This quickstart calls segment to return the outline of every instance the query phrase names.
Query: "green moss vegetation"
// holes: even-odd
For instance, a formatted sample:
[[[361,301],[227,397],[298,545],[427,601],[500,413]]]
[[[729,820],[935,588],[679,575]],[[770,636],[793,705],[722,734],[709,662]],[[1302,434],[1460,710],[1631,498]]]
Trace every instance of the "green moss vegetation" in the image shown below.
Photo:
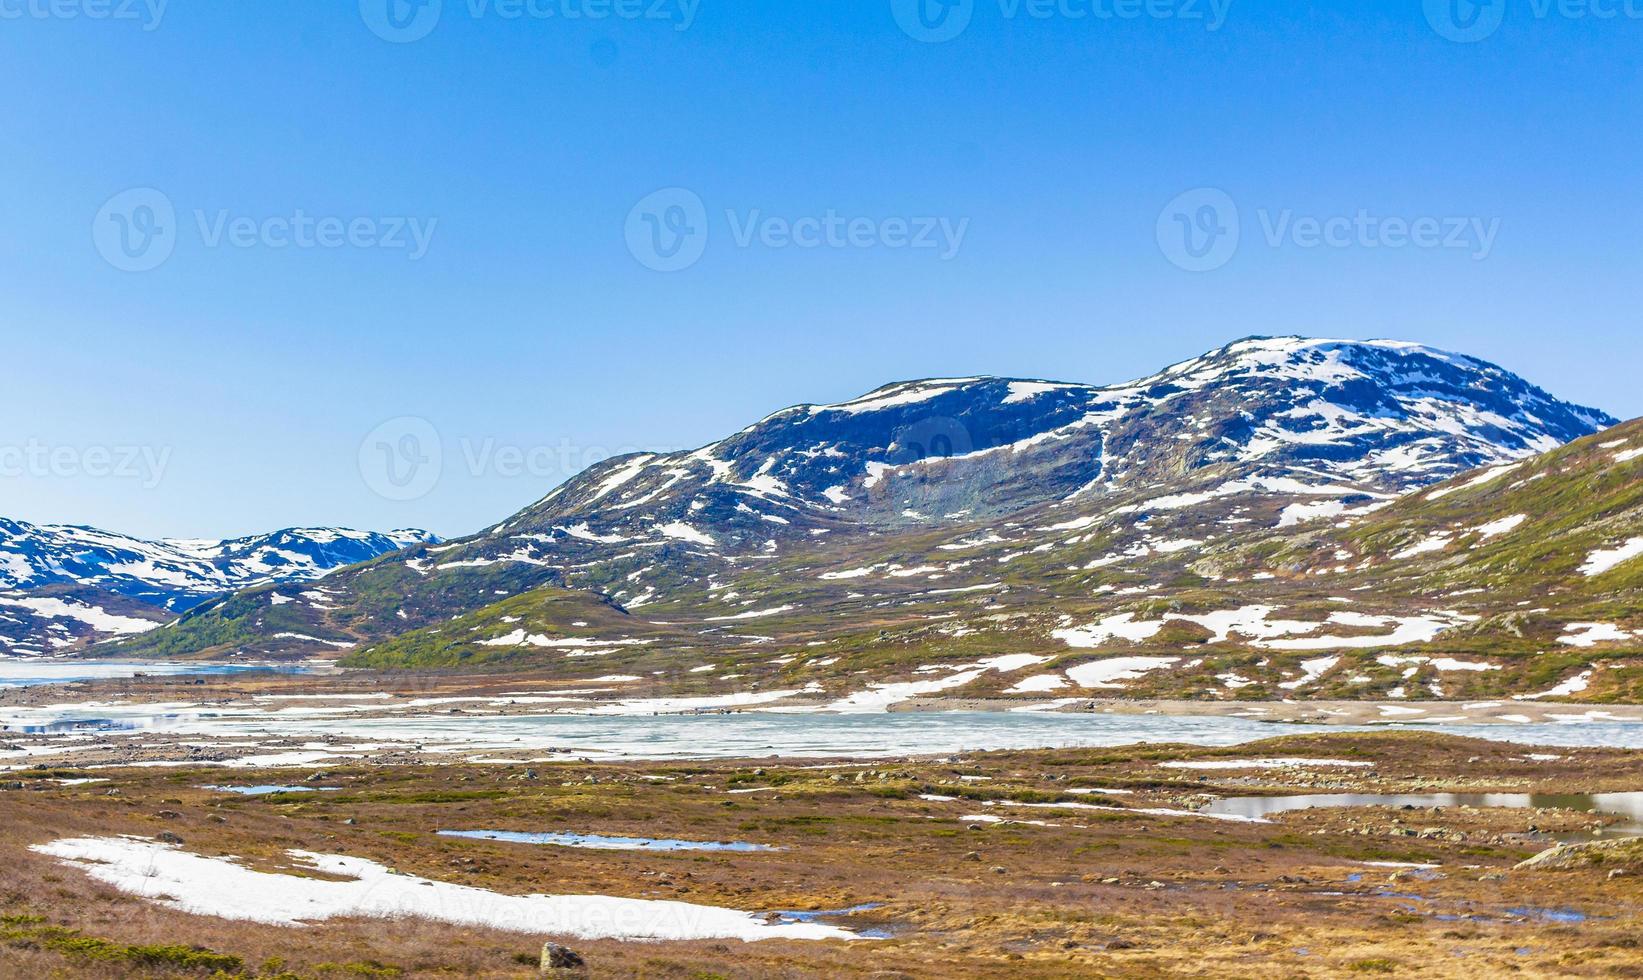
[[[134,971],[163,970],[173,973],[197,973],[207,975],[245,975],[246,967],[241,958],[197,947],[180,945],[129,945],[85,935],[79,930],[50,924],[44,917],[32,915],[10,915],[0,918],[0,943],[19,949],[42,949],[57,953],[74,962],[104,964],[129,968]]]

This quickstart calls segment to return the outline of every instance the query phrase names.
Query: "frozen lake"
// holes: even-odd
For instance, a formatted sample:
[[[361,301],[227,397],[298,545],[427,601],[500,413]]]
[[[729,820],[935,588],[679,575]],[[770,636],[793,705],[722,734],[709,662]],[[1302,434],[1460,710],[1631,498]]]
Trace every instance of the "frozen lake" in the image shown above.
[[[1424,722],[1404,716],[1414,709],[1403,708],[1383,722],[1355,727],[1258,720],[1221,714],[1187,715],[1047,712],[811,713],[787,709],[703,714],[612,713],[592,703],[522,715],[484,709],[499,704],[530,703],[530,698],[464,698],[396,699],[387,693],[337,693],[245,698],[237,702],[145,704],[120,699],[0,708],[0,731],[92,743],[122,738],[248,749],[246,764],[322,764],[407,748],[460,760],[487,761],[578,758],[647,760],[774,757],[863,758],[953,754],[972,751],[1117,746],[1157,742],[1229,747],[1283,735],[1355,730],[1423,730],[1526,745],[1643,748],[1643,711],[1629,708],[1598,712],[1576,706],[1551,720],[1529,723],[1475,723],[1453,715]],[[62,661],[0,661],[0,687],[151,675],[215,675],[273,671],[301,673],[307,668],[259,665],[102,663]],[[548,696],[539,702],[575,701]]]
[[[222,675],[257,673],[274,673],[297,674],[311,672],[310,668],[291,666],[210,664],[122,663],[91,661],[52,661],[0,659],[0,688],[9,688],[99,680],[122,679],[138,676],[169,676]]]
[[[329,720],[298,726],[309,733],[345,733],[369,741],[498,748],[560,748],[575,754],[612,755],[646,759],[901,756],[1015,749],[1119,746],[1143,743],[1180,743],[1210,746],[1229,746],[1286,735],[1350,729],[1304,724],[1270,723],[1223,716],[1172,716],[983,712],[901,713],[841,715],[746,712],[732,715],[595,717],[580,715]],[[1409,727],[1522,744],[1643,748],[1643,723],[1583,722],[1558,724],[1494,725],[1435,724]],[[240,720],[229,727],[244,735],[257,723]],[[1349,730],[1399,729],[1405,726],[1379,725]]]
[[[1263,722],[1224,716],[1191,716],[969,712],[853,714],[744,713],[720,715],[603,716],[572,714],[489,716],[416,715],[370,718],[284,708],[220,710],[100,704],[0,711],[0,725],[11,732],[71,735],[83,739],[96,732],[112,737],[177,736],[198,743],[298,745],[325,759],[359,758],[388,748],[413,746],[455,759],[482,761],[504,752],[513,762],[532,753],[556,753],[542,758],[646,759],[769,758],[776,757],[859,758],[954,754],[971,751],[1117,746],[1159,742],[1227,747],[1283,735],[1412,728],[1528,745],[1643,748],[1643,722],[1590,721],[1528,724],[1385,724],[1362,727]]]

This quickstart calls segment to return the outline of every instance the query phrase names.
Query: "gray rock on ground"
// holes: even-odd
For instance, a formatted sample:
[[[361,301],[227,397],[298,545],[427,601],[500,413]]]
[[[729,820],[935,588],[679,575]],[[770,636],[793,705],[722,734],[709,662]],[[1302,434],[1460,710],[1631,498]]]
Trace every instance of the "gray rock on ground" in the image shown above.
[[[1540,853],[1517,865],[1514,870],[1538,870],[1545,871],[1570,870],[1599,866],[1613,867],[1622,866],[1643,867],[1643,839],[1623,839],[1561,845]]]
[[[544,945],[541,960],[541,971],[545,974],[556,974],[574,971],[582,971],[586,969],[586,963],[582,956],[564,946],[551,942]]]

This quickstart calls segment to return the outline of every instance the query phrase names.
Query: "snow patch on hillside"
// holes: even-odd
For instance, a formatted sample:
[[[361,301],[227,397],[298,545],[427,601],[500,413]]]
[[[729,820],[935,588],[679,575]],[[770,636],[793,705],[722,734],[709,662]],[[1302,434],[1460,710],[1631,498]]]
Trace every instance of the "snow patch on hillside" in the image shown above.
[[[0,597],[0,606],[23,609],[38,617],[48,619],[64,619],[78,622],[100,633],[114,635],[136,635],[158,628],[158,623],[132,617],[119,616],[109,613],[98,607],[79,602],[52,598],[10,598]]]
[[[1609,623],[1570,623],[1565,626],[1565,635],[1558,638],[1557,643],[1575,647],[1588,648],[1601,643],[1625,641],[1633,638],[1634,634]]]
[[[1617,548],[1594,551],[1580,569],[1581,574],[1590,577],[1600,575],[1643,555],[1643,537],[1634,537]]]
[[[1087,626],[1056,629],[1051,635],[1075,648],[1093,648],[1118,638],[1135,644],[1153,638],[1170,622],[1186,622],[1199,625],[1212,633],[1211,642],[1221,643],[1237,635],[1264,649],[1295,651],[1386,647],[1429,642],[1446,630],[1476,618],[1450,612],[1405,617],[1371,615],[1344,611],[1331,613],[1325,622],[1273,620],[1269,618],[1277,609],[1271,606],[1254,605],[1200,615],[1168,614],[1161,620],[1136,622],[1134,613],[1117,614]],[[1308,636],[1329,625],[1392,631],[1384,634],[1344,636]]]
[[[1119,689],[1125,686],[1125,682],[1136,680],[1151,672],[1175,666],[1182,659],[1177,657],[1118,657],[1091,662],[1070,668],[1065,672],[1073,682],[1085,689]]]

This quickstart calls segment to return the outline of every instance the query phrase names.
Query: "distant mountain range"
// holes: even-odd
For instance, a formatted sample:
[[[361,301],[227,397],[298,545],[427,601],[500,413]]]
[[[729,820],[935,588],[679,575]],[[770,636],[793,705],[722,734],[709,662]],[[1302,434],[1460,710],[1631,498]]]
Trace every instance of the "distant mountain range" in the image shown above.
[[[144,632],[214,597],[263,584],[315,580],[331,571],[416,544],[438,542],[433,535],[421,531],[367,532],[328,528],[288,529],[268,534],[223,541],[174,540],[149,541],[87,527],[38,526],[0,518],[0,646],[13,655],[54,653],[94,640]]]
[[[1132,383],[1110,386],[990,377],[896,383],[844,404],[793,406],[696,452],[622,457],[596,466],[505,521],[463,540],[415,546],[336,573],[314,587],[267,585],[204,603],[171,628],[105,646],[100,652],[164,657],[345,655],[348,664],[392,668],[527,668],[578,682],[611,678],[681,692],[778,689],[788,696],[884,699],[877,691],[1041,699],[1108,691],[1195,697],[1496,695],[1576,680],[1595,658],[1623,657],[1643,630],[1633,603],[1643,539],[1629,429],[1588,440],[1617,421],[1599,411],[1563,402],[1496,365],[1414,344],[1289,338],[1248,338]],[[1600,670],[1581,689],[1594,697],[1628,687],[1631,673]],[[1455,669],[1444,649],[1505,658]]]

